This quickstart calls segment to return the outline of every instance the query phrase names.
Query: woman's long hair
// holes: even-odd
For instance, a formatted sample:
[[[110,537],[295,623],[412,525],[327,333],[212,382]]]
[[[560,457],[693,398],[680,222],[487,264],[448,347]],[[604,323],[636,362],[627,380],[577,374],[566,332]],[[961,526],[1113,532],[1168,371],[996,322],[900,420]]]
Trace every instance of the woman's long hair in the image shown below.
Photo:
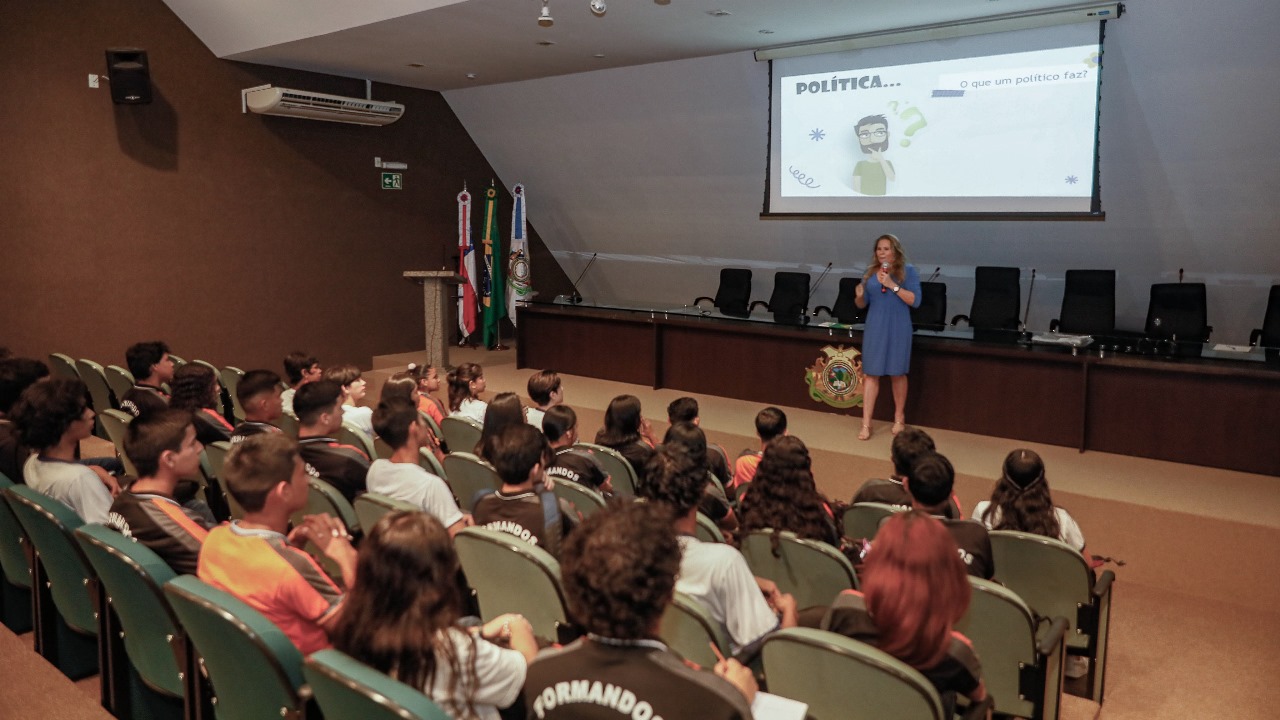
[[[462,688],[469,687],[474,692],[476,674],[474,641],[469,633],[462,633],[473,646],[466,669],[462,668],[454,645],[447,634],[461,616],[462,603],[457,584],[459,562],[446,529],[433,517],[422,512],[396,511],[378,521],[363,540],[358,554],[356,580],[346,595],[340,617],[330,635],[335,648],[417,689],[429,689],[438,675],[438,658],[448,664],[449,687],[443,689],[449,698],[451,717],[476,717],[473,700]]]
[[[901,243],[895,235],[887,233],[878,237],[874,244],[870,263],[863,276],[864,285],[869,278],[877,273],[880,267],[880,262],[876,256],[875,248],[881,240],[889,240],[895,255],[895,259],[890,265],[889,273],[901,285],[905,280],[905,267],[907,263],[907,259]]]
[[[1043,462],[1038,454],[1028,449],[1018,449],[1011,452],[1004,461],[1002,477],[998,480],[993,490],[990,504],[983,513],[982,522],[997,530],[1015,530],[1058,539],[1060,535],[1060,527],[1046,478]],[[998,516],[998,523],[992,523]]]
[[[892,515],[880,528],[860,572],[862,589],[868,610],[877,628],[879,648],[917,669],[928,669],[935,666],[947,655],[953,624],[966,613],[972,596],[965,566],[959,555],[956,543],[941,522],[923,511],[913,510]]]
[[[497,394],[488,404],[485,414],[481,436],[473,451],[478,456],[487,460],[490,459],[494,442],[509,427],[526,423],[524,408],[517,394],[509,392]]]
[[[215,409],[220,399],[215,392],[216,380],[214,372],[206,366],[196,363],[189,363],[175,371],[171,386],[172,392],[169,404],[171,408],[195,412],[202,409]]]
[[[743,532],[767,529],[794,532],[798,537],[830,543],[837,540],[832,521],[825,508],[825,498],[818,492],[811,470],[811,459],[806,446],[798,437],[788,435],[776,438],[767,444],[750,489],[742,499],[739,509],[740,526]],[[777,534],[773,539],[776,547]]]
[[[596,434],[595,444],[616,448],[636,442],[643,442],[639,433],[642,415],[640,399],[631,395],[621,395],[614,398],[608,406],[604,418],[604,428]]]
[[[478,363],[461,363],[447,374],[449,410],[456,413],[464,400],[477,398],[472,393],[470,387],[471,382],[483,376],[483,369]]]

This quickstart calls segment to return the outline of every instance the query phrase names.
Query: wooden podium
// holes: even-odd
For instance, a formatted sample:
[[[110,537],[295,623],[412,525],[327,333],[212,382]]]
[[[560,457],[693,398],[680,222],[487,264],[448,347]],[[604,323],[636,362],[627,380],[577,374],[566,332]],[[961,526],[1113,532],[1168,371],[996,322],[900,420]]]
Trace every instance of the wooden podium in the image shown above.
[[[441,270],[439,271],[404,271],[403,277],[422,286],[424,307],[426,348],[429,363],[438,369],[442,376],[450,367],[448,359],[450,318],[457,305],[453,288],[466,280],[461,275],[453,271]]]

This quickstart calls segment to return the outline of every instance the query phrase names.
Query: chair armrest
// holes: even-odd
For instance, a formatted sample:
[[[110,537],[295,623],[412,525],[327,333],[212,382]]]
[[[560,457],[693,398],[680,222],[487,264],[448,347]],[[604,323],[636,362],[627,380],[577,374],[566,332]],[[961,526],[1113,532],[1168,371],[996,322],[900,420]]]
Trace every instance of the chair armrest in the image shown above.
[[[695,305],[705,300],[706,301],[714,303],[714,299],[710,297],[703,296],[695,298],[692,304]]]
[[[1054,617],[1043,637],[1037,638],[1036,651],[1039,656],[1046,657],[1053,653],[1064,641],[1068,626],[1068,619],[1061,617]]]
[[[968,325],[970,320],[968,316],[963,314],[959,314],[952,317],[950,324],[954,327],[961,319],[965,321],[966,325]]]
[[[752,312],[759,306],[763,306],[766,310],[770,310],[769,304],[765,301],[758,301],[760,300],[751,302],[748,308],[748,312]]]
[[[1249,338],[1249,346],[1257,346],[1261,340],[1262,332],[1262,328],[1256,328],[1251,331]]]
[[[994,708],[994,699],[989,693],[985,699],[980,702],[970,704],[961,717],[965,720],[984,720],[989,717]]]
[[[1060,319],[1055,318],[1050,321],[1049,326],[1049,332],[1056,332],[1060,326]]]
[[[1107,570],[1098,579],[1091,590],[1091,594],[1093,598],[1098,599],[1110,594],[1111,587],[1115,579],[1114,571]]]

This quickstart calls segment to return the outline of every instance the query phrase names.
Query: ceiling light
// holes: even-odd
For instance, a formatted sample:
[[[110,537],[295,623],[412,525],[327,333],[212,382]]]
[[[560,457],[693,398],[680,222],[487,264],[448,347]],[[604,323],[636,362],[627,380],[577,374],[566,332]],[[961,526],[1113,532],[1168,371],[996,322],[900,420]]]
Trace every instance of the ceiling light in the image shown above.
[[[589,6],[592,13],[597,16],[604,16],[607,11],[607,6],[604,0],[590,0]]]
[[[543,5],[537,22],[540,27],[549,27],[553,26],[554,22],[549,10],[548,4],[548,0],[543,0]]]
[[[605,53],[597,53],[592,55],[593,58],[602,59],[605,57]]]
[[[475,79],[477,78],[477,74],[475,73],[466,73],[465,77],[468,79]]]

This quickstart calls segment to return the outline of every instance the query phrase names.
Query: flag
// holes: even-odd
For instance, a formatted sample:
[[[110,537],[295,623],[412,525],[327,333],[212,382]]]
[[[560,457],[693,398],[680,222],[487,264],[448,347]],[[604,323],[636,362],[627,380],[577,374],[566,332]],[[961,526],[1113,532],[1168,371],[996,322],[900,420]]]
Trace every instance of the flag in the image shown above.
[[[509,249],[508,276],[507,280],[508,294],[508,312],[513,326],[517,321],[516,303],[526,299],[531,294],[531,263],[528,252],[526,221],[526,198],[523,184],[516,184],[512,190],[513,204],[511,239]]]
[[[464,190],[457,196],[458,210],[459,234],[458,238],[459,262],[458,272],[464,279],[459,288],[458,301],[458,320],[460,333],[464,340],[476,331],[477,289],[474,249],[471,238],[471,225],[470,221],[471,197],[464,184]]]
[[[500,239],[500,231],[497,224],[497,192],[491,181],[491,186],[485,192],[482,240],[484,247],[484,260],[481,276],[480,292],[482,313],[482,336],[485,346],[491,349],[500,346],[500,320],[505,314],[505,286],[502,276],[502,257]]]

